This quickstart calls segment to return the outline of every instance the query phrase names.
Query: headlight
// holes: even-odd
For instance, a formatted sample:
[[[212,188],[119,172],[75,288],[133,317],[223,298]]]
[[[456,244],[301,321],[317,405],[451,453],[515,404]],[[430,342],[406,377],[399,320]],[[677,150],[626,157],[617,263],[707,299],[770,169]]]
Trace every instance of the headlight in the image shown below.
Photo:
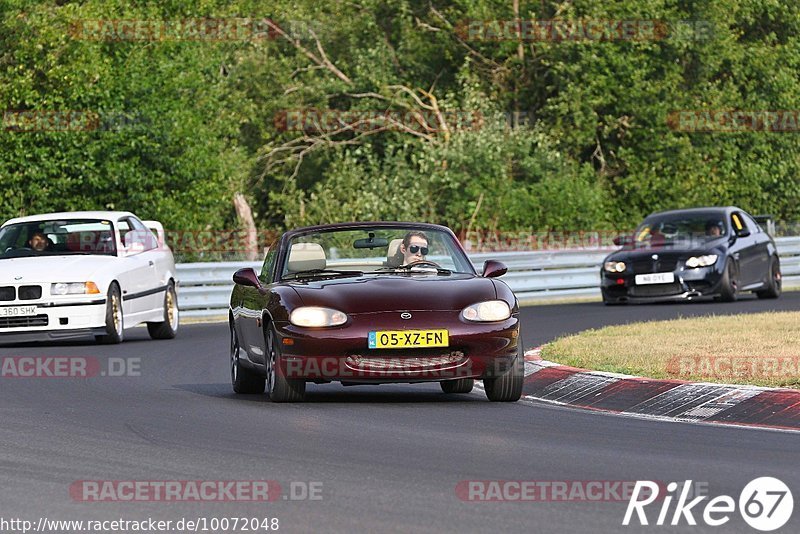
[[[51,284],[51,289],[50,291],[51,295],[86,294],[99,294],[100,292],[97,286],[94,282],[81,282],[79,283],[55,283]]]
[[[717,260],[718,256],[713,254],[700,256],[690,257],[686,262],[686,266],[690,268],[705,267],[713,265]]]
[[[606,261],[604,266],[605,271],[613,273],[620,273],[626,270],[626,263],[619,261]]]
[[[505,301],[499,300],[492,300],[478,303],[468,306],[462,310],[462,315],[465,320],[476,322],[487,322],[502,321],[508,319],[511,315],[511,310],[509,306]]]
[[[289,319],[292,324],[303,327],[326,327],[337,326],[343,324],[347,321],[347,317],[345,313],[334,309],[312,306],[296,308],[290,315]]]

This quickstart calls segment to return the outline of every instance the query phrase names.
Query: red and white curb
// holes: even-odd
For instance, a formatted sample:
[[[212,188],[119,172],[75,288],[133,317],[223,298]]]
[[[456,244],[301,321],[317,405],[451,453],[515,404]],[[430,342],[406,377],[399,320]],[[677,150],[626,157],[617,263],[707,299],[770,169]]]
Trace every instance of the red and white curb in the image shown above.
[[[796,390],[740,385],[703,383],[674,380],[659,380],[613,373],[593,371],[560,365],[540,358],[540,348],[525,352],[525,381],[523,395],[526,399],[644,418],[664,420],[747,426],[800,431],[800,391]]]

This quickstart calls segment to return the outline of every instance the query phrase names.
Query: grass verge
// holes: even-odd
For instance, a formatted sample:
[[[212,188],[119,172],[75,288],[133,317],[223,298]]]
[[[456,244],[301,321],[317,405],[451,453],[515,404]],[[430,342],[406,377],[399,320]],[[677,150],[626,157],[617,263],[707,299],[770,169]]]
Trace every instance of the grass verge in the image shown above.
[[[800,388],[800,312],[767,312],[769,313],[719,316],[647,322],[601,328],[558,339],[544,346],[542,352],[542,358],[564,365],[654,378],[757,385],[763,386]]]

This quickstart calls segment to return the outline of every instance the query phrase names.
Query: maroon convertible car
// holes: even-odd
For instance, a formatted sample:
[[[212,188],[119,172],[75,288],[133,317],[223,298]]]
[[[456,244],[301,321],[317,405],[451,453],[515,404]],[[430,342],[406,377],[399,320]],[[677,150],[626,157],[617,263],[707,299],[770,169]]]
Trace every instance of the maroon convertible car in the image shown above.
[[[263,393],[266,388],[272,402],[303,401],[307,382],[323,383],[339,381],[346,385],[390,383],[439,382],[444,393],[469,393],[476,379],[482,379],[487,397],[493,401],[517,401],[521,396],[524,366],[519,331],[518,302],[506,283],[493,279],[505,273],[507,267],[496,261],[485,261],[482,275],[477,274],[453,232],[443,226],[418,223],[373,222],[324,225],[290,230],[268,249],[260,274],[249,268],[236,271],[230,305],[230,361],[233,390],[238,393]]]

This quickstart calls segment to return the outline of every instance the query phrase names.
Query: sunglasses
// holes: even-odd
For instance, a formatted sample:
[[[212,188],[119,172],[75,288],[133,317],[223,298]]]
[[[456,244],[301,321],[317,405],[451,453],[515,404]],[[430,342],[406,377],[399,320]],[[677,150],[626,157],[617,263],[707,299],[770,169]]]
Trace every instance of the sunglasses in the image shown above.
[[[410,245],[407,249],[411,252],[409,253],[415,254],[421,251],[422,256],[423,255],[427,255],[429,250],[428,247],[421,247],[417,245]]]

